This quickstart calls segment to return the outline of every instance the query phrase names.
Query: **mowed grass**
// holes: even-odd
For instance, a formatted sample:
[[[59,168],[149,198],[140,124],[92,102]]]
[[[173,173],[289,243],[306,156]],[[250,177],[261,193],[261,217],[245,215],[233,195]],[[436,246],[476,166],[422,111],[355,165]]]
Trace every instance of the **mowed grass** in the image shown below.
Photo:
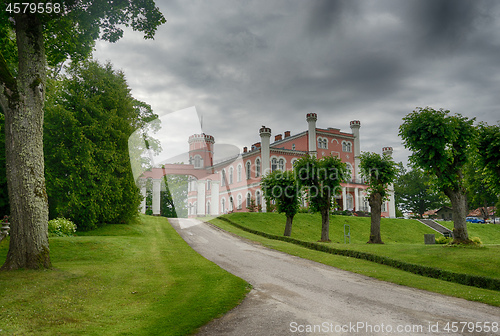
[[[188,246],[169,224],[166,218],[141,216],[141,222],[133,225],[111,225],[79,236],[50,238],[51,258],[54,269],[42,271],[23,270],[11,272],[0,272],[0,334],[29,335],[182,335],[192,333],[204,324],[230,310],[244,298],[249,289],[247,282],[230,274],[199,255]],[[5,260],[8,245],[5,241],[0,244],[0,262]]]
[[[330,235],[332,242],[327,245],[337,248],[350,249],[367,252],[409,262],[463,273],[500,278],[500,245],[486,245],[482,248],[445,247],[441,245],[425,245],[423,234],[435,232],[415,220],[383,219],[381,226],[383,245],[366,244],[369,235],[370,219],[344,216],[332,216],[330,220]],[[480,289],[416,275],[390,267],[362,260],[314,251],[289,243],[269,239],[248,233],[218,219],[213,219],[211,223],[241,236],[278,250],[347,270],[403,285],[409,286],[490,304],[500,306],[500,296],[497,291]],[[253,229],[277,235],[283,235],[285,216],[274,213],[236,213],[230,215],[226,215],[228,219]],[[320,214],[297,214],[293,223],[292,237],[306,241],[316,241],[320,238],[321,218]],[[344,244],[343,234],[344,224],[351,225],[351,244]],[[500,226],[491,226],[491,235],[495,235]]]

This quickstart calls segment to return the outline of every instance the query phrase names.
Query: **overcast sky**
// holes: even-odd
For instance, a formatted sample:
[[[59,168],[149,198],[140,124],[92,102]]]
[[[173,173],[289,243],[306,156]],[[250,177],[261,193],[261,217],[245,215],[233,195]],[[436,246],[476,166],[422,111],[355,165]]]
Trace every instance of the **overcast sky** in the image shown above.
[[[93,56],[101,61],[110,60],[116,68],[124,71],[134,97],[151,105],[157,114],[163,115],[194,106],[203,119],[203,131],[214,136],[217,143],[231,144],[241,147],[260,141],[258,130],[263,125],[271,127],[273,136],[288,130],[294,134],[307,129],[305,114],[311,112],[318,113],[317,128],[335,127],[350,133],[349,120],[361,120],[361,150],[380,152],[383,146],[393,146],[395,160],[406,162],[409,152],[405,150],[398,135],[398,129],[403,117],[417,107],[444,108],[494,125],[500,118],[500,2],[471,0],[429,1],[370,0],[358,1],[270,1],[169,1],[157,0],[157,4],[168,22],[159,28],[154,41],[143,39],[140,33],[126,31],[123,38],[117,43],[98,42]],[[186,127],[179,121],[179,128]]]

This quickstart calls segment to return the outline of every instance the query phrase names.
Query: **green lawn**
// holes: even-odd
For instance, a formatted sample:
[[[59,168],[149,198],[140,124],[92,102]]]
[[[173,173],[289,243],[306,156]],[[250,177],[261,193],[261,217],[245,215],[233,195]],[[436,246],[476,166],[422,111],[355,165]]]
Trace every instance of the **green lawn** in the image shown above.
[[[424,245],[423,234],[436,233],[415,220],[382,219],[382,238],[385,244],[381,245],[366,244],[369,235],[370,219],[344,216],[331,216],[330,236],[333,242],[327,245],[337,248],[356,250],[386,256],[391,258],[457,272],[491,277],[500,278],[500,245],[489,244],[482,248],[445,247],[441,245]],[[212,223],[222,228],[270,247],[295,255],[307,258],[344,269],[400,284],[496,305],[500,305],[500,296],[498,292],[466,286],[416,275],[389,267],[362,260],[313,251],[288,243],[272,240],[252,234],[236,228],[216,218]],[[226,216],[231,220],[246,227],[272,234],[283,235],[285,216],[274,213],[236,213]],[[320,238],[321,218],[320,214],[297,214],[291,237],[306,241],[316,241]],[[343,244],[343,224],[351,225],[351,244]],[[493,242],[500,225],[490,227],[488,231],[482,233],[489,236],[488,241]],[[480,234],[471,230],[473,234],[486,241]]]
[[[191,333],[204,324],[234,307],[244,298],[249,289],[246,282],[230,274],[200,256],[189,247],[169,224],[165,218],[141,216],[141,223],[130,225],[112,225],[74,237],[59,237],[50,239],[52,270],[0,272],[0,334],[31,335],[52,335],[61,334],[84,335],[177,335]],[[0,261],[5,260],[8,245],[6,241],[0,243]]]

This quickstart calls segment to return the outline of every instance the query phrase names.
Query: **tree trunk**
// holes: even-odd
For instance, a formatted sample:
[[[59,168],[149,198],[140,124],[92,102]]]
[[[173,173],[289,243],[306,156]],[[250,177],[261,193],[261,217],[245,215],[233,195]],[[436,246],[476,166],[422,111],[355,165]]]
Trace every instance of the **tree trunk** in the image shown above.
[[[319,241],[324,242],[328,242],[332,241],[329,238],[329,208],[323,208],[322,210],[321,208],[322,223],[321,240]]]
[[[292,216],[287,215],[286,218],[286,223],[285,227],[284,236],[291,236],[292,228],[292,226],[294,215],[290,215]]]
[[[449,198],[451,202],[452,206],[453,219],[454,225],[453,234],[454,242],[457,243],[470,242],[468,235],[466,218],[468,210],[466,196],[462,190],[457,190],[447,189],[443,191]]]
[[[369,198],[369,202],[371,209],[371,221],[370,238],[367,243],[382,244],[380,229],[381,221],[381,212],[382,198],[380,193],[372,193]]]
[[[43,146],[43,113],[44,95],[46,80],[46,61],[43,41],[42,26],[36,15],[26,14],[15,15],[17,44],[19,59],[18,76],[13,86],[3,92],[2,103],[5,112],[6,142],[6,170],[11,210],[11,234],[9,249],[6,261],[1,269],[8,270],[23,268],[34,269],[51,267],[49,255],[48,232],[48,204],[45,186]]]

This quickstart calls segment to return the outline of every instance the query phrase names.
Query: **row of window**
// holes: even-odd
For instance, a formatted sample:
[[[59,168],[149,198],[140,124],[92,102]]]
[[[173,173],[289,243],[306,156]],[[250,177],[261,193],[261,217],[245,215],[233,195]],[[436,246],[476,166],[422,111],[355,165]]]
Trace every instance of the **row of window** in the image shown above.
[[[318,137],[318,141],[317,148],[320,149],[328,149],[328,139],[326,138]],[[342,141],[342,151],[345,152],[352,152],[352,143],[348,141]]]

